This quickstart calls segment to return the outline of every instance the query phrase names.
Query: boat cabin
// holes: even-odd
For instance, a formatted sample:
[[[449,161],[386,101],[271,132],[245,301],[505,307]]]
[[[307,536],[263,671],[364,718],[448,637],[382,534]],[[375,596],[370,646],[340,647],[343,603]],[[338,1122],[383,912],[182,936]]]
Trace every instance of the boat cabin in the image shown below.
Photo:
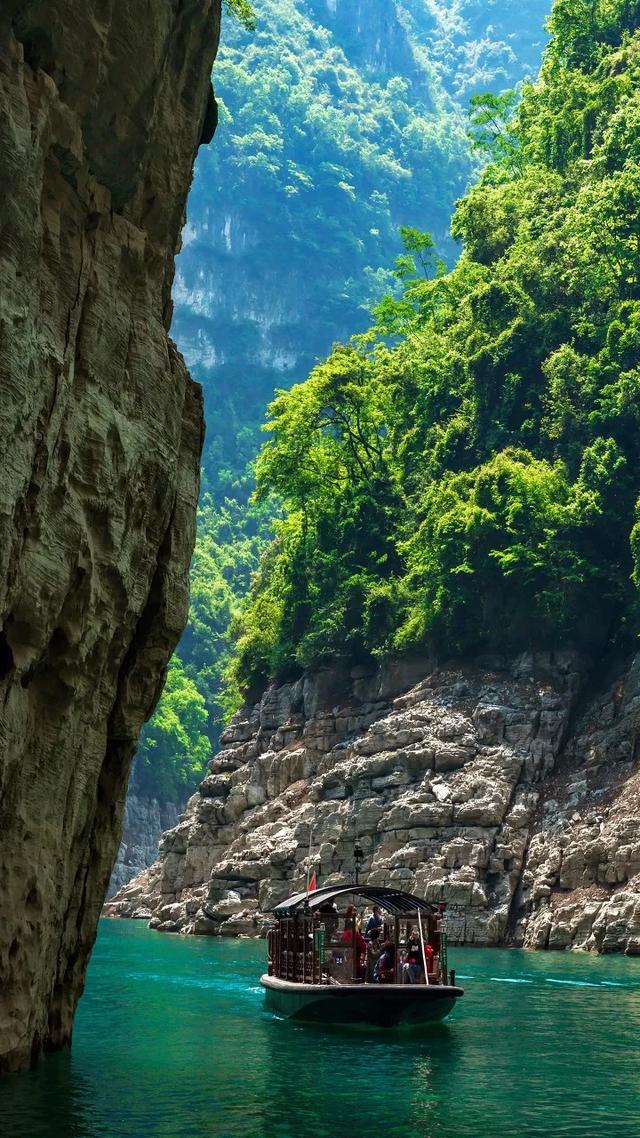
[[[350,883],[325,887],[295,895],[273,908],[274,921],[268,933],[268,976],[292,984],[336,986],[417,984],[431,986],[455,986],[455,973],[448,971],[446,934],[442,927],[446,905],[430,903],[404,892],[388,888]],[[374,908],[381,912],[371,921]]]

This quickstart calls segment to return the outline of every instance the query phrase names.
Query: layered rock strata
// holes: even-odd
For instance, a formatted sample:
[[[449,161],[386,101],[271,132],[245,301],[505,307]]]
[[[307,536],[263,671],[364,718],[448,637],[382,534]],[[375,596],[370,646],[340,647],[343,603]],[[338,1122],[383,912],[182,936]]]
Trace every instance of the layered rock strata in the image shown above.
[[[640,954],[640,657],[588,701],[561,756],[556,775],[545,784],[543,798],[530,843],[522,884],[522,905],[516,936],[527,947],[555,949],[573,947],[603,952],[623,951],[629,954]]]
[[[140,726],[159,696],[165,665],[185,622],[202,438],[201,397],[168,335],[174,258],[197,144],[214,126],[209,74],[218,35],[219,0],[160,0],[151,8],[140,0],[117,5],[67,0],[4,0],[0,14],[0,441],[3,459],[0,503],[0,1068],[14,1068],[69,1040],[75,1007],[118,843],[128,773]]]
[[[447,900],[449,937],[456,942],[636,951],[640,943],[640,844],[638,831],[640,662],[620,671],[614,684],[598,696],[587,700],[584,669],[576,656],[524,657],[507,668],[464,666],[428,670],[424,660],[373,674],[327,672],[267,692],[258,706],[239,715],[225,734],[222,749],[178,826],[163,837],[159,861],[115,897],[106,914],[150,919],[151,926],[163,931],[230,935],[261,932],[269,907],[305,883],[311,832],[312,862],[324,884],[352,873],[355,838],[365,851],[364,874],[368,882],[405,888],[433,900]],[[411,687],[418,673],[427,677]]]
[[[580,682],[578,661],[572,655],[550,659],[524,657],[508,670],[494,671],[472,666],[432,670],[414,687],[410,682],[428,671],[425,660],[372,674],[326,672],[267,692],[258,706],[236,718],[223,738],[223,747],[178,827],[164,836],[158,863],[123,890],[106,911],[111,915],[148,917],[158,930],[230,934],[260,930],[265,910],[305,880],[311,827],[312,859],[324,883],[351,873],[355,838],[365,851],[364,873],[368,882],[403,887],[432,899],[449,901],[449,935],[467,943],[495,944],[505,940],[516,921],[514,905],[522,906],[522,877],[543,791],[566,737]]]
[[[112,896],[133,878],[145,870],[156,860],[160,838],[163,833],[176,825],[180,811],[175,802],[166,802],[138,795],[130,792],[126,795],[121,838],[118,852],[107,891],[107,899]]]

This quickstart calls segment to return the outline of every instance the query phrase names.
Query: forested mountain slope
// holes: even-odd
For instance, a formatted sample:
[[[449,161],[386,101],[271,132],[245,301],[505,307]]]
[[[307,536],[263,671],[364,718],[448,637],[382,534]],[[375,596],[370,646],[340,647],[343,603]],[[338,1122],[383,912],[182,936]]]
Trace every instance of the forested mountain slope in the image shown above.
[[[265,402],[276,387],[304,377],[333,343],[366,326],[368,303],[388,290],[393,257],[400,248],[398,226],[411,225],[431,231],[442,254],[457,255],[448,234],[453,204],[467,186],[473,167],[466,135],[468,101],[473,93],[512,86],[538,67],[549,0],[537,0],[524,14],[516,4],[496,6],[486,3],[431,4],[424,0],[259,0],[255,31],[229,23],[215,78],[221,104],[221,121],[216,144],[203,153],[197,166],[175,290],[174,334],[206,386],[208,431],[205,484],[217,493],[234,490],[237,473],[253,455],[254,439],[242,428],[262,421]]]
[[[269,412],[270,437],[257,463],[258,497],[278,493],[284,510],[242,617],[236,675],[248,696],[179,825],[162,842],[159,861],[115,900],[112,915],[150,917],[154,928],[214,934],[258,931],[273,905],[301,887],[312,866],[328,884],[352,872],[354,839],[362,846],[364,879],[447,902],[448,935],[463,941],[640,953],[640,656],[637,647],[640,565],[640,0],[556,0],[550,24],[553,36],[538,82],[526,86],[517,111],[509,98],[492,100],[476,118],[476,131],[494,159],[455,211],[454,226],[464,248],[455,269],[446,271],[427,236],[408,228],[397,272],[404,290],[377,305],[371,330],[334,349],[306,382],[278,395]]]
[[[428,647],[450,652],[513,651],[567,643],[593,653],[612,647],[637,627],[640,468],[638,442],[640,337],[640,175],[638,169],[640,51],[637,2],[557,0],[550,23],[554,36],[538,83],[526,85],[515,117],[508,100],[498,101],[481,132],[495,159],[456,210],[452,231],[463,241],[463,253],[453,272],[444,272],[427,237],[406,232],[407,253],[397,264],[404,292],[378,305],[372,330],[347,346],[338,346],[307,382],[278,397],[269,410],[270,436],[258,463],[258,494],[279,494],[286,510],[244,616],[238,677],[250,686],[342,654],[355,659]]]
[[[176,280],[173,333],[192,370],[204,385],[207,424],[198,543],[193,565],[191,619],[159,711],[145,734],[133,788],[163,800],[180,797],[193,782],[218,728],[221,712],[220,675],[228,655],[228,624],[269,536],[273,502],[246,508],[262,421],[273,390],[301,380],[335,342],[368,325],[367,307],[394,286],[393,259],[400,250],[400,224],[430,229],[451,264],[457,252],[448,234],[451,211],[478,162],[467,139],[467,106],[472,92],[509,87],[538,66],[547,0],[537,0],[525,10],[516,4],[408,0],[258,0],[255,31],[227,19],[215,79],[222,116],[215,143],[199,157]]]

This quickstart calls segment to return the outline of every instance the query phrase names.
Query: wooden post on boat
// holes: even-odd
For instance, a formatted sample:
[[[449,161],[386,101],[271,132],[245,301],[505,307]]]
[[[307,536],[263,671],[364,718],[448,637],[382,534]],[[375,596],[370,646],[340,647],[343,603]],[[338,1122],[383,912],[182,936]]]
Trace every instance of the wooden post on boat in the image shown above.
[[[400,982],[399,977],[399,919],[396,915],[394,923],[394,981],[396,984]]]
[[[440,962],[442,983],[447,985],[448,961],[448,952],[447,933],[441,930],[440,935]],[[453,987],[454,986],[454,982],[450,980],[449,981]]]
[[[306,981],[307,947],[307,939],[308,917],[305,915],[303,919],[302,934],[302,982],[305,983]]]
[[[429,979],[424,940],[420,910],[418,907],[417,913],[420,937],[420,942],[421,946],[426,986],[430,983]]]

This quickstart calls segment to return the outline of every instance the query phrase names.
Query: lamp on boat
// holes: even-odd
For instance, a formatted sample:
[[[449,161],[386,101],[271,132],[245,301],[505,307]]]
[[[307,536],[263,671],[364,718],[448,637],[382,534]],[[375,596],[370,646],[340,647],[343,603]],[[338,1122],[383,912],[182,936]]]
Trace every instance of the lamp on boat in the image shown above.
[[[359,884],[359,874],[361,866],[365,856],[364,851],[356,839],[353,852],[355,867],[355,884]]]

